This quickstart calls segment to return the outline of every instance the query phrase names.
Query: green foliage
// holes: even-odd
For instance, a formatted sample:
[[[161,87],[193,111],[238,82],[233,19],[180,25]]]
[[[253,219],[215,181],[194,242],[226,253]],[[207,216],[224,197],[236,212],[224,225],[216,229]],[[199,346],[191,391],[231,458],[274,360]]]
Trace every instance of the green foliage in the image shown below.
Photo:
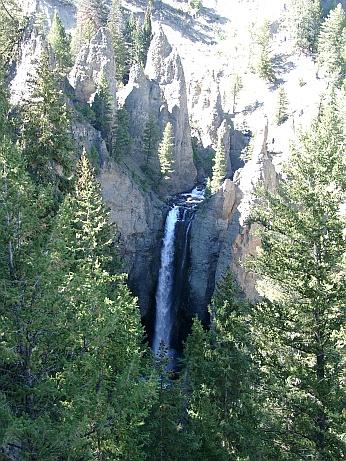
[[[143,25],[138,17],[136,17],[133,13],[126,22],[125,33],[125,37],[127,53],[127,69],[129,70],[133,64],[137,63],[144,67],[146,63],[148,51],[152,36],[151,6],[149,4],[146,10]]]
[[[259,30],[257,34],[256,41],[257,48],[258,50],[256,56],[256,62],[255,66],[256,70],[260,77],[270,82],[275,81],[275,76],[273,68],[272,61],[270,55],[271,50],[270,46],[271,36],[270,25],[269,21],[265,21]]]
[[[107,0],[78,0],[77,7],[77,23],[73,38],[73,53],[77,54],[83,44],[88,43],[101,27],[106,27],[109,13],[109,6]]]
[[[288,103],[286,92],[283,85],[281,85],[278,90],[277,106],[275,119],[276,117],[276,123],[279,125],[286,121],[288,117],[287,113]]]
[[[227,169],[226,154],[222,139],[219,138],[214,160],[214,165],[212,171],[212,177],[210,187],[212,193],[216,193],[219,189],[223,182],[225,178],[227,173]]]
[[[231,83],[231,92],[233,99],[233,113],[235,113],[236,107],[237,98],[239,94],[243,87],[242,79],[240,75],[238,74],[236,74],[232,76]]]
[[[123,80],[126,73],[126,49],[125,38],[123,30],[123,17],[121,7],[121,0],[113,0],[110,14],[108,22],[108,27],[111,35],[114,52],[115,59],[116,73],[116,80],[119,85],[123,84]]]
[[[160,164],[160,170],[161,174],[164,179],[169,179],[174,170],[173,166],[174,166],[173,150],[174,146],[174,141],[173,128],[172,123],[168,122],[165,127],[163,134],[162,140],[159,146],[158,153]]]
[[[320,28],[322,16],[320,0],[292,0],[292,1],[288,10],[287,23],[287,27],[295,42],[297,49],[305,53],[315,53],[317,49],[318,36]]]
[[[48,40],[54,52],[57,62],[59,68],[63,71],[70,67],[72,64],[72,59],[70,49],[70,37],[66,33],[64,27],[60,18],[56,11],[54,14],[52,25],[48,36]]]
[[[267,430],[272,432],[281,452],[287,454],[283,459],[295,460],[312,459],[337,461],[345,456],[345,446],[341,439],[342,403],[342,370],[344,363],[342,349],[344,335],[342,319],[346,293],[344,256],[346,249],[346,242],[344,237],[345,217],[340,212],[340,204],[345,202],[346,196],[345,165],[345,141],[342,122],[333,99],[324,106],[311,131],[301,136],[300,143],[293,151],[291,159],[285,170],[287,180],[280,185],[276,193],[263,192],[258,194],[259,204],[250,221],[260,224],[261,252],[253,263],[253,268],[261,278],[262,294],[266,296],[253,311],[257,342],[261,353],[263,386],[267,395],[267,408],[273,416]]]
[[[130,154],[131,150],[132,139],[129,132],[129,116],[125,108],[117,110],[116,136],[114,152],[115,152],[115,158],[119,161],[126,158]]]
[[[143,134],[142,145],[142,149],[144,154],[145,160],[145,164],[144,168],[147,169],[149,166],[150,160],[152,160],[155,155],[157,151],[157,147],[159,139],[159,131],[155,121],[154,117],[150,115],[147,121]]]
[[[343,82],[346,76],[346,20],[345,13],[340,2],[337,7],[330,12],[328,16],[322,24],[321,30],[318,40],[318,59],[320,66],[323,70],[333,82],[339,85]]]
[[[188,418],[187,429],[195,444],[193,457],[187,459],[216,459],[220,460],[237,459],[268,459],[261,453],[265,449],[264,438],[259,430],[260,408],[256,406],[257,397],[256,392],[255,365],[252,358],[250,329],[248,319],[250,306],[241,299],[231,275],[227,275],[217,289],[212,302],[211,311],[212,318],[209,332],[204,331],[199,321],[195,320],[191,334],[186,343],[184,364],[186,368],[188,381],[187,408]]]
[[[0,67],[7,65],[13,57],[15,50],[15,48],[19,41],[22,33],[24,29],[25,21],[18,3],[14,0],[1,0],[0,3]]]
[[[189,5],[193,11],[194,10],[197,14],[201,11],[203,5],[202,0],[189,0]]]
[[[101,72],[99,84],[91,108],[95,115],[93,124],[95,128],[101,132],[102,137],[105,141],[109,152],[112,155],[114,149],[115,137],[115,123],[111,99],[108,82],[105,73]]]
[[[43,53],[34,84],[33,92],[30,100],[26,101],[22,110],[22,126],[20,142],[24,155],[27,160],[29,170],[35,181],[44,184],[52,183],[57,191],[66,187],[66,182],[65,178],[70,169],[73,147],[71,135],[70,117],[64,99],[63,94],[59,87],[58,77],[50,68],[48,54]]]

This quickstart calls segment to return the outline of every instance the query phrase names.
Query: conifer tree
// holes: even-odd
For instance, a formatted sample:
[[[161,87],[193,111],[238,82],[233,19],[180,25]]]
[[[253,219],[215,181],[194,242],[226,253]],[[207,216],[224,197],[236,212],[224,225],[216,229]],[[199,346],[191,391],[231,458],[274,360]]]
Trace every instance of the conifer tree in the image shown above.
[[[188,420],[188,430],[196,441],[197,447],[194,459],[216,459],[220,460],[237,459],[249,459],[268,460],[264,440],[266,436],[256,429],[261,423],[260,405],[256,405],[257,399],[257,372],[253,358],[249,321],[250,305],[240,299],[240,295],[231,275],[228,273],[217,289],[212,302],[211,311],[212,318],[209,332],[204,331],[200,322],[196,320],[186,344],[184,361],[187,375],[189,393],[187,398]]]
[[[309,132],[303,135],[286,168],[287,181],[281,183],[276,193],[263,192],[258,194],[259,205],[251,220],[261,225],[262,246],[253,267],[261,279],[262,294],[266,296],[253,311],[256,326],[258,346],[261,351],[264,389],[268,389],[267,405],[273,415],[273,425],[266,430],[273,432],[276,443],[287,456],[282,459],[299,460],[303,459],[334,460],[342,459],[346,454],[341,432],[342,406],[342,380],[341,373],[344,359],[342,355],[343,331],[342,318],[346,295],[346,287],[344,259],[346,243],[343,233],[345,218],[340,209],[340,204],[345,202],[346,195],[345,166],[345,141],[342,122],[333,99],[328,104],[324,104],[321,113]]]
[[[281,85],[278,90],[277,108],[276,111],[276,123],[279,125],[286,121],[288,116],[287,115],[287,110],[288,102],[286,93],[283,85]]]
[[[105,140],[109,152],[111,155],[114,147],[115,135],[115,123],[113,115],[113,111],[111,101],[108,82],[104,71],[100,74],[100,79],[97,92],[96,93],[91,107],[95,114],[95,118],[94,127],[100,131],[103,139]]]
[[[145,12],[145,14],[143,28],[143,53],[142,60],[143,68],[146,64],[147,58],[147,55],[151,41],[152,37],[152,7],[149,1]]]
[[[74,54],[78,53],[81,47],[84,43],[88,43],[101,27],[106,27],[109,13],[109,6],[107,0],[78,0],[77,7],[77,23],[73,40],[73,48]]]
[[[1,0],[0,5],[0,66],[6,66],[12,58],[15,50],[15,46],[18,42],[23,31],[25,22],[20,8],[18,4],[15,0]]]
[[[258,49],[257,55],[256,57],[257,61],[255,66],[258,73],[260,77],[271,82],[275,81],[275,76],[273,68],[272,61],[270,55],[271,48],[270,47],[271,36],[270,25],[269,21],[265,21],[259,30],[257,34],[256,42]]]
[[[173,155],[174,141],[173,128],[172,123],[168,122],[165,127],[163,134],[162,140],[159,147],[158,154],[159,159],[160,163],[160,170],[161,174],[164,179],[169,179],[170,175],[173,173],[174,169],[173,167],[174,163]]]
[[[152,159],[156,152],[159,139],[159,133],[154,118],[150,115],[148,119],[144,130],[142,143],[143,145],[143,151],[145,159],[145,168],[148,168],[151,159]]]
[[[33,92],[29,100],[25,102],[22,113],[22,121],[21,144],[23,151],[28,163],[29,170],[35,180],[44,184],[51,183],[55,185],[56,189],[64,189],[66,181],[64,177],[69,171],[73,149],[69,115],[59,83],[58,78],[50,68],[48,53],[43,53],[34,86]]]
[[[67,35],[61,20],[57,12],[55,12],[54,15],[52,25],[48,36],[48,40],[55,54],[59,68],[63,71],[70,67],[72,64],[72,60],[70,50],[70,39]]]
[[[131,149],[132,140],[129,131],[129,116],[125,108],[117,110],[116,136],[114,151],[115,157],[118,161],[125,159],[130,153]]]
[[[318,40],[318,60],[321,67],[331,80],[337,84],[341,84],[346,76],[346,16],[341,4],[339,3],[335,9],[331,10],[328,16],[323,23]]]
[[[215,154],[214,163],[212,170],[212,178],[210,184],[211,193],[216,193],[219,189],[223,182],[225,178],[227,173],[226,156],[225,149],[222,141],[219,137],[217,149]]]
[[[232,78],[231,83],[231,92],[233,99],[233,107],[232,109],[233,113],[235,112],[236,108],[236,104],[238,96],[240,92],[243,87],[242,79],[240,75],[239,74],[235,74]]]
[[[141,380],[143,370],[141,341],[143,334],[137,305],[127,288],[119,271],[119,264],[114,262],[114,252],[108,218],[100,193],[100,186],[96,183],[85,153],[77,165],[77,178],[73,194],[66,198],[59,212],[52,240],[50,268],[48,272],[46,293],[55,293],[54,303],[57,313],[55,322],[61,345],[57,359],[62,365],[59,381],[65,400],[65,418],[73,423],[73,434],[79,434],[80,440],[72,440],[75,452],[82,458],[89,452],[99,459],[109,456],[113,459],[142,459],[140,427],[149,410],[152,393],[151,379]]]
[[[123,30],[123,18],[121,8],[121,0],[113,0],[110,14],[108,22],[108,27],[111,35],[115,58],[116,72],[116,80],[119,86],[123,83],[123,80],[126,73],[126,51],[125,38]]]
[[[287,26],[295,41],[297,49],[305,53],[315,53],[317,49],[318,36],[321,24],[322,14],[320,0],[292,0],[288,11]]]

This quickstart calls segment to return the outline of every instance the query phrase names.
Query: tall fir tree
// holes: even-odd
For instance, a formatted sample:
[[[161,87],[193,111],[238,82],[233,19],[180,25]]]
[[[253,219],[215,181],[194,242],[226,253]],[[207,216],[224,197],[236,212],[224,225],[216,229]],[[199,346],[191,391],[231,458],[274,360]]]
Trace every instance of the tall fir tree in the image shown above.
[[[146,64],[147,59],[147,55],[151,41],[152,37],[152,6],[150,2],[149,1],[145,12],[143,27],[143,48],[142,63],[144,67]]]
[[[114,149],[115,137],[115,121],[114,119],[110,93],[107,78],[104,72],[101,72],[100,78],[97,91],[96,93],[91,107],[95,114],[95,120],[93,126],[101,132],[102,137],[105,141],[109,152],[112,155]]]
[[[48,53],[43,52],[30,100],[26,101],[22,110],[22,125],[20,143],[27,161],[29,170],[35,181],[45,184],[50,183],[54,185],[56,192],[66,187],[66,178],[70,169],[73,147],[69,112],[65,103],[63,94],[59,86],[58,76],[51,70]]]
[[[77,5],[77,23],[73,38],[73,53],[77,54],[83,44],[88,43],[101,27],[106,27],[109,13],[109,5],[107,0],[78,0]]]
[[[57,62],[59,68],[64,71],[69,68],[72,64],[72,59],[70,49],[70,37],[66,34],[65,29],[61,20],[57,12],[55,12],[53,18],[52,25],[48,36],[48,40],[54,52]]]
[[[171,175],[174,171],[174,160],[173,156],[174,142],[173,128],[172,123],[168,122],[165,127],[160,145],[159,144],[158,154],[160,165],[160,169],[161,175],[163,179],[169,179]]]
[[[288,103],[287,97],[285,89],[283,85],[280,85],[279,89],[278,90],[277,105],[275,118],[278,125],[282,124],[286,121],[288,117],[287,113]]]
[[[16,0],[7,0],[1,2],[0,7],[0,66],[4,66],[8,65],[13,57],[16,50],[15,49],[25,28],[25,21],[20,7]]]
[[[219,189],[223,182],[226,176],[227,172],[226,154],[222,139],[219,137],[217,149],[215,154],[214,163],[212,170],[212,177],[210,183],[210,189],[211,193],[216,193]]]
[[[320,34],[318,40],[318,61],[321,68],[328,76],[330,80],[338,85],[342,84],[346,76],[346,15],[340,2],[333,10],[331,10],[328,16],[322,24]]]
[[[214,459],[223,460],[234,459],[267,460],[268,451],[266,450],[265,435],[260,433],[261,412],[257,395],[258,389],[258,373],[253,357],[250,321],[251,305],[240,298],[240,294],[231,274],[227,274],[216,290],[211,307],[211,323],[209,332],[204,331],[199,321],[195,321],[185,349],[185,364],[189,391],[187,400],[188,424],[188,431],[197,444],[193,459]]]
[[[132,139],[130,135],[129,128],[129,117],[128,113],[125,108],[117,110],[116,136],[114,151],[115,160],[119,161],[124,160],[129,155],[131,151]]]
[[[66,197],[58,215],[51,246],[51,258],[47,280],[46,293],[55,293],[54,303],[57,313],[55,323],[61,343],[56,360],[63,364],[57,380],[64,397],[65,419],[74,423],[71,444],[77,459],[93,454],[98,459],[119,459],[138,460],[143,459],[140,428],[149,410],[153,384],[148,370],[146,380],[140,379],[144,371],[142,359],[143,351],[141,344],[143,336],[137,304],[129,292],[119,271],[119,264],[114,262],[114,253],[107,213],[102,201],[99,185],[94,178],[87,158],[84,153],[77,166],[77,178],[73,194]]]
[[[258,31],[256,39],[257,50],[255,68],[260,77],[271,82],[275,81],[275,75],[271,58],[270,54],[271,50],[271,34],[270,25],[269,21],[265,21]]]
[[[157,150],[157,146],[159,141],[159,131],[154,119],[153,116],[150,115],[147,120],[143,134],[142,142],[144,157],[144,168],[147,169]]]
[[[253,213],[252,222],[260,224],[262,244],[261,249],[253,263],[253,268],[260,277],[264,298],[253,311],[257,334],[258,346],[261,351],[264,389],[267,389],[267,405],[273,415],[272,426],[265,430],[273,432],[275,442],[280,448],[283,459],[297,460],[308,459],[335,461],[343,458],[346,452],[341,432],[342,408],[342,369],[344,365],[344,358],[341,350],[343,341],[343,312],[346,296],[344,255],[346,248],[346,242],[343,233],[345,226],[345,216],[341,214],[340,204],[346,200],[345,162],[345,140],[342,122],[333,99],[328,104],[324,104],[321,113],[309,132],[301,136],[299,146],[293,151],[291,159],[285,170],[287,180],[281,183],[276,193],[263,192],[258,194],[259,205]]]
[[[288,9],[287,20],[287,27],[295,42],[296,48],[303,53],[316,53],[317,49],[318,36],[322,18],[322,12],[320,2],[320,0],[292,0],[292,1]]]
[[[115,58],[116,72],[116,80],[118,85],[122,85],[124,78],[126,74],[126,47],[125,38],[123,30],[123,20],[124,22],[121,6],[121,0],[113,0],[110,14],[108,22],[108,27],[111,35]]]

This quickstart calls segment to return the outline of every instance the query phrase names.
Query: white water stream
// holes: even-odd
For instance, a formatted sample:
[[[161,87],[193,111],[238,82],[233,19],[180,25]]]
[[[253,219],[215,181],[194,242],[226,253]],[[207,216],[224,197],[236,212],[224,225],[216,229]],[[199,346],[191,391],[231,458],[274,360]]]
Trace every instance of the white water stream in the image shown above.
[[[181,194],[175,198],[178,200],[168,214],[166,220],[163,242],[161,253],[161,260],[156,297],[156,314],[154,334],[152,347],[155,355],[159,355],[162,346],[167,354],[173,362],[175,353],[171,346],[172,323],[173,321],[172,314],[174,275],[175,260],[183,266],[187,251],[188,235],[192,220],[190,215],[190,220],[187,224],[183,254],[181,255],[175,255],[176,226],[179,220],[184,221],[188,214],[186,211],[188,208],[193,209],[204,199],[204,189],[197,187],[189,193]],[[182,262],[179,261],[178,257],[182,257]]]

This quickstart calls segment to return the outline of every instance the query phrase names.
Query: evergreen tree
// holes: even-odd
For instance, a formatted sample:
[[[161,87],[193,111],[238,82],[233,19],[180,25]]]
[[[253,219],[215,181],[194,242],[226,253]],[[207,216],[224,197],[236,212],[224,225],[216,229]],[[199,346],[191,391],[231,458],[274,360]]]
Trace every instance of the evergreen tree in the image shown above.
[[[72,65],[72,60],[70,50],[70,39],[67,35],[61,20],[57,12],[55,11],[52,24],[48,37],[48,41],[53,49],[59,68],[64,71]]]
[[[189,391],[188,398],[188,430],[194,434],[193,440],[197,442],[193,459],[216,459],[220,460],[239,459],[268,460],[265,445],[265,436],[257,429],[261,423],[261,407],[256,405],[258,388],[256,368],[252,358],[251,335],[249,324],[250,305],[242,299],[229,273],[218,287],[214,296],[211,308],[212,317],[210,331],[206,333],[198,320],[194,322],[192,332],[186,343],[185,360]]]
[[[0,3],[0,67],[9,64],[10,60],[12,59],[15,48],[24,30],[25,21],[24,21],[21,10],[18,4],[15,0],[2,0]]]
[[[75,32],[73,39],[73,48],[74,54],[78,53],[81,47],[84,43],[88,43],[101,27],[106,27],[109,13],[109,6],[107,0],[78,0],[77,7],[77,22]]]
[[[114,152],[115,152],[115,158],[119,161],[126,158],[130,153],[131,149],[132,139],[129,132],[129,116],[125,108],[117,110],[116,136]]]
[[[113,0],[110,14],[108,22],[108,26],[112,39],[113,47],[115,56],[116,74],[116,80],[119,85],[123,84],[123,80],[126,73],[126,49],[125,38],[123,30],[123,18],[121,8],[121,0]]]
[[[159,139],[159,134],[158,129],[153,116],[149,116],[144,130],[142,142],[143,147],[143,151],[145,159],[145,169],[147,169],[149,165],[150,161],[154,156],[156,152]]]
[[[216,193],[219,189],[223,182],[226,176],[227,172],[226,156],[225,149],[222,141],[219,137],[217,149],[215,154],[214,163],[212,171],[212,178],[210,184],[211,193]]]
[[[95,114],[95,120],[93,124],[96,129],[100,131],[103,139],[105,140],[109,153],[112,154],[114,146],[115,139],[115,122],[113,116],[113,112],[108,82],[106,76],[103,71],[101,74],[97,92],[96,93],[91,107]]]
[[[43,53],[34,86],[33,92],[29,100],[25,102],[22,112],[22,121],[21,144],[23,151],[28,163],[29,170],[35,180],[44,184],[51,183],[55,185],[56,191],[65,187],[66,180],[65,175],[69,171],[73,149],[69,115],[62,92],[59,87],[58,78],[50,68],[48,53]]]
[[[340,204],[345,202],[346,195],[345,166],[345,141],[342,122],[333,100],[324,105],[318,119],[313,125],[311,131],[302,136],[298,147],[294,150],[289,164],[286,168],[287,181],[281,183],[276,193],[264,192],[258,195],[259,203],[257,210],[253,212],[252,221],[261,224],[262,248],[254,262],[254,269],[261,278],[262,291],[265,297],[254,310],[256,336],[261,351],[264,389],[267,389],[267,405],[273,415],[272,426],[266,429],[273,432],[275,443],[280,446],[284,459],[296,460],[309,459],[335,461],[343,458],[346,453],[341,434],[342,406],[342,371],[344,360],[341,349],[344,335],[342,322],[346,293],[344,257],[346,248],[346,242],[343,233],[345,226],[344,216],[340,212]]]
[[[143,28],[143,51],[142,62],[143,66],[147,65],[146,64],[147,59],[147,55],[151,41],[152,37],[152,7],[150,3],[149,1],[145,13]]]
[[[318,41],[318,60],[321,67],[333,82],[340,84],[342,83],[346,76],[346,22],[345,13],[340,2],[336,8],[331,11],[323,23],[321,29]]]
[[[286,121],[288,117],[287,112],[288,102],[286,92],[283,85],[281,85],[278,90],[277,108],[276,113],[276,123],[279,125]]]
[[[257,59],[256,66],[256,70],[261,78],[263,78],[271,82],[275,81],[275,76],[273,68],[272,61],[270,55],[271,50],[270,45],[271,38],[270,23],[266,20],[260,29],[259,29],[256,40],[256,43],[258,50],[256,58]]]
[[[174,141],[173,128],[172,123],[168,122],[165,127],[163,135],[162,140],[159,147],[158,154],[159,159],[160,163],[160,170],[161,174],[164,179],[169,179],[174,170],[173,168],[174,162],[173,155]]]
[[[321,9],[320,0],[292,0],[288,13],[287,22],[287,27],[292,36],[295,41],[297,49],[305,53],[315,53],[317,50],[317,44],[322,15]]]
[[[233,99],[233,106],[232,110],[234,114],[235,113],[237,98],[240,92],[243,87],[242,80],[241,76],[239,74],[235,74],[232,78],[231,83],[231,92]]]
[[[76,459],[84,458],[90,452],[98,459],[142,460],[140,427],[150,406],[152,383],[150,379],[142,380],[143,367],[141,342],[143,334],[137,305],[123,281],[123,275],[116,275],[120,265],[114,263],[113,248],[107,214],[101,198],[100,186],[96,183],[85,153],[77,165],[77,179],[73,195],[67,196],[59,212],[52,240],[50,268],[48,272],[46,293],[55,293],[54,305],[57,313],[55,323],[61,345],[55,360],[62,364],[58,382],[64,397],[65,419],[73,422],[73,438],[71,444],[76,454]]]

